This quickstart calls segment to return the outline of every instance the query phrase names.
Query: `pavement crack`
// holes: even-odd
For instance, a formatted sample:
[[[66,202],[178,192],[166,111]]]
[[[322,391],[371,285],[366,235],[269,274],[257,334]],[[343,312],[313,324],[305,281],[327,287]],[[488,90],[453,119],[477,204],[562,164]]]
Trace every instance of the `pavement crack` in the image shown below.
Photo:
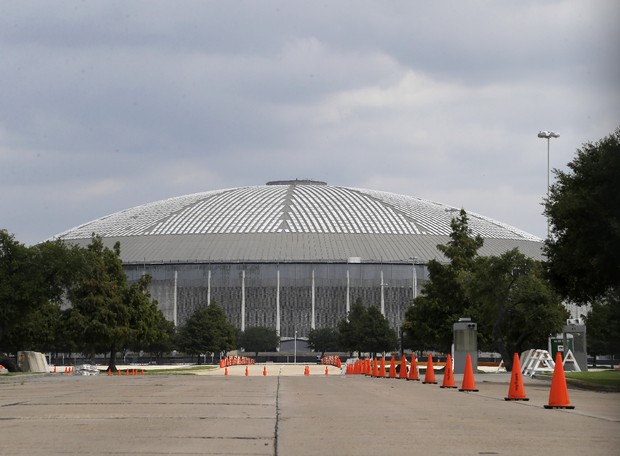
[[[14,402],[16,403],[12,403],[2,404],[1,407],[8,407],[24,405],[30,405],[26,402]]]
[[[276,399],[275,403],[276,407],[276,414],[274,434],[274,456],[278,456],[278,438],[279,428],[280,414],[279,399],[280,381],[281,377],[279,374],[278,376],[276,392]]]

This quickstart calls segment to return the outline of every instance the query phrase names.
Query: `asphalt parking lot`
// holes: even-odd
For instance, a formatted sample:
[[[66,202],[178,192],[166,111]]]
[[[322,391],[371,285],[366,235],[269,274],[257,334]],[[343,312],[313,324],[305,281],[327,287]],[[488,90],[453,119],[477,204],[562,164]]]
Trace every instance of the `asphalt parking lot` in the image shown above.
[[[303,366],[267,366],[267,376],[262,376],[263,366],[255,365],[245,377],[243,365],[230,368],[228,377],[219,368],[206,375],[73,376],[67,375],[0,378],[0,453],[16,455],[152,454],[289,455],[390,455],[395,454],[498,455],[608,455],[620,453],[620,393],[605,393],[570,389],[569,394],[574,410],[547,410],[542,407],[548,401],[549,383],[527,379],[525,387],[529,402],[505,402],[509,377],[505,375],[476,375],[477,393],[466,393],[398,379],[375,379],[359,376],[324,375],[324,366],[312,366],[311,376],[303,376]]]

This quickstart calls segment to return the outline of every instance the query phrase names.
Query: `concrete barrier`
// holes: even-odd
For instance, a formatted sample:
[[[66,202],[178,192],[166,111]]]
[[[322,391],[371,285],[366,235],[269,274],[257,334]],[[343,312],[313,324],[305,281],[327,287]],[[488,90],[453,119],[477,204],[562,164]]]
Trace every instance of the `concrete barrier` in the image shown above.
[[[38,352],[30,351],[21,351],[17,353],[17,362],[19,367],[23,372],[46,373],[50,373],[49,367],[47,361],[42,353]]]

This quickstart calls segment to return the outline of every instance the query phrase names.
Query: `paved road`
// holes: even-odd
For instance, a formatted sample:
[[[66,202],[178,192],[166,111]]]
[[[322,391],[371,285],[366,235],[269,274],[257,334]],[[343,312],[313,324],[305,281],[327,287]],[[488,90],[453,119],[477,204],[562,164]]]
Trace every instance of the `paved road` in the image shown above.
[[[361,376],[324,375],[324,367],[314,366],[310,377],[303,377],[303,366],[289,367],[267,366],[267,377],[262,376],[262,366],[253,366],[248,377],[244,376],[243,367],[234,366],[225,377],[222,369],[205,376],[180,375],[89,377],[58,375],[0,380],[0,453],[19,455],[149,454],[298,455],[390,455],[395,454],[498,455],[611,455],[620,453],[620,394],[569,390],[570,399],[576,410],[545,410],[549,392],[549,383],[527,380],[525,387],[530,402],[504,402],[508,389],[507,376],[479,375],[475,379],[480,393],[465,393],[403,380],[372,379]]]

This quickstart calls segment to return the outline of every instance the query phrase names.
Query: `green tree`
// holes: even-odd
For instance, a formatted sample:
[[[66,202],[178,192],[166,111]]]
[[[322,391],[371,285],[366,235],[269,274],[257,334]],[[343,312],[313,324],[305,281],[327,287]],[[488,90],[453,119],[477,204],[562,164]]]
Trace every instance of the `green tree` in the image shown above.
[[[79,257],[75,248],[68,248],[61,241],[48,242],[31,247],[25,247],[5,230],[0,230],[0,352],[12,352],[22,349],[53,350],[56,344],[55,339],[57,319],[59,315],[62,298],[73,282],[79,266],[76,262]]]
[[[152,299],[149,289],[152,279],[150,275],[143,275],[135,282],[130,285],[126,291],[126,296],[125,301],[130,309],[130,326],[132,330],[131,338],[128,338],[128,346],[135,351],[141,351],[141,350],[161,352],[169,351],[172,349],[174,337],[174,323],[167,320],[159,309],[156,301]]]
[[[58,336],[62,313],[58,304],[49,301],[43,303],[23,316],[23,318],[16,322],[5,335],[5,340],[6,346],[13,347],[20,350],[28,350],[44,352],[53,352],[59,349],[60,343]]]
[[[155,355],[159,360],[164,354],[173,350],[176,338],[176,329],[174,323],[168,320],[161,313],[161,318],[158,318],[156,322],[159,337],[153,339],[143,346],[144,350]]]
[[[549,219],[552,236],[545,241],[544,249],[548,260],[546,264],[551,281],[563,297],[578,303],[587,303],[612,291],[617,297],[620,290],[620,207],[620,127],[614,133],[596,143],[588,143],[578,150],[574,159],[568,166],[570,171],[566,172],[555,170],[556,182],[551,186],[549,199],[545,203],[545,213]]]
[[[322,328],[320,329],[313,329],[309,332],[308,341],[308,346],[315,351],[321,353],[321,359],[327,351],[337,351],[339,347],[338,342],[338,332],[333,328]]]
[[[65,315],[68,326],[65,333],[74,337],[73,342],[77,348],[86,353],[110,352],[108,369],[113,372],[117,372],[116,363],[117,351],[123,348],[151,343],[161,335],[157,331],[162,317],[157,309],[156,304],[152,301],[147,288],[151,277],[145,276],[132,285],[128,284],[120,256],[120,243],[116,243],[112,249],[105,247],[100,236],[93,235],[91,242],[86,249],[81,249],[84,262],[75,286],[70,289],[68,296],[72,306]]]
[[[548,336],[561,330],[568,313],[546,279],[541,263],[525,256],[515,248],[497,257],[477,257],[469,269],[461,272],[459,279],[470,306],[467,312],[478,324],[478,331],[483,347],[495,350],[501,354],[507,369],[512,370],[512,354],[520,353],[526,348],[546,346]]]
[[[259,352],[263,351],[275,351],[278,346],[279,346],[280,340],[275,330],[265,327],[250,327],[240,334],[239,345],[249,352],[254,352],[257,358]]]
[[[236,330],[234,326],[228,322],[227,318],[223,310],[213,300],[209,306],[197,309],[179,329],[178,336],[178,344],[180,349],[190,354],[212,353],[214,354],[228,351],[235,348],[236,336]]]
[[[374,353],[388,352],[393,350],[397,345],[398,341],[396,332],[390,327],[389,322],[381,313],[377,307],[371,306],[367,308],[363,328],[363,332],[361,345],[362,351],[367,352]]]
[[[91,242],[83,252],[85,261],[85,267],[76,287],[70,292],[69,296],[72,306],[70,323],[74,330],[77,345],[84,353],[90,353],[92,358],[96,352],[110,352],[108,369],[116,373],[116,355],[118,350],[122,348],[132,340],[131,316],[131,310],[126,301],[129,288],[120,257],[120,245],[117,241],[112,250],[104,246],[101,237],[93,236]]]
[[[350,352],[369,352],[374,353],[387,351],[391,351],[397,344],[397,336],[394,330],[390,327],[388,321],[375,306],[365,307],[362,302],[361,298],[357,298],[352,307],[347,317],[338,323],[338,335],[339,345]]]
[[[429,279],[425,284],[420,295],[416,298],[406,312],[402,328],[404,335],[403,343],[412,349],[432,349],[444,352],[449,352],[452,343],[453,323],[463,316],[470,303],[459,282],[459,275],[464,271],[470,270],[474,264],[478,249],[483,246],[483,239],[479,236],[474,236],[468,225],[468,218],[466,212],[462,208],[458,217],[452,218],[450,240],[446,245],[436,246],[450,261],[446,265],[432,259],[428,264]]]
[[[354,302],[346,317],[338,323],[338,342],[340,347],[352,353],[356,351],[361,352],[362,350],[362,343],[364,335],[364,327],[367,311],[360,298],[358,297]]]
[[[586,317],[588,351],[594,358],[594,366],[596,362],[597,355],[613,355],[618,354],[620,347],[620,301],[618,297],[618,293],[610,292],[608,295],[594,301],[589,312]]]

